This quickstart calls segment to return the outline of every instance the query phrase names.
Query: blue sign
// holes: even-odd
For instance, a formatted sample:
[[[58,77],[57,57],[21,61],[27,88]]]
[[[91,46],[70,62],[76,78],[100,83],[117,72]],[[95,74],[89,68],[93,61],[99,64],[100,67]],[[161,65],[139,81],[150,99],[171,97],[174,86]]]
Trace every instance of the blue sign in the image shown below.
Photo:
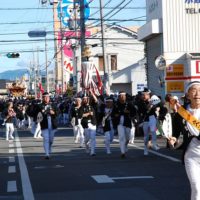
[[[194,3],[200,3],[200,0],[185,0],[185,3],[189,3],[187,4]]]
[[[29,31],[28,34],[29,37],[46,37],[46,31],[42,31],[38,30],[39,31],[35,30],[33,31]]]
[[[76,20],[78,27],[80,27],[80,4],[79,0],[62,0],[58,3],[57,10],[58,14],[58,18],[61,19],[62,23],[65,27],[71,27],[71,24]],[[84,0],[84,18],[85,22],[89,17],[90,15],[90,11],[89,4],[88,0]],[[75,10],[74,7],[74,1],[75,1]]]

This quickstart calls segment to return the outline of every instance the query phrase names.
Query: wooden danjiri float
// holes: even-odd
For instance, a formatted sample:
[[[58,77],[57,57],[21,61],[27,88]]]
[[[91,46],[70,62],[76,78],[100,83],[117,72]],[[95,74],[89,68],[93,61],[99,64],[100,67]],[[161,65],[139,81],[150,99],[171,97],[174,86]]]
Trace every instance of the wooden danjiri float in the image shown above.
[[[15,97],[25,97],[27,94],[27,89],[26,84],[24,78],[20,79],[22,80],[16,80],[15,82],[9,83],[6,84],[6,88],[9,92],[9,94]]]

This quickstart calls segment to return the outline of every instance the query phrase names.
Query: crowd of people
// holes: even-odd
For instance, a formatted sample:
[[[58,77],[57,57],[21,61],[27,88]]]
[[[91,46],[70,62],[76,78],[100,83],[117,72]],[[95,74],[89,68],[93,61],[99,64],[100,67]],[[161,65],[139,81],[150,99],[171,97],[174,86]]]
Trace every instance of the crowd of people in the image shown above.
[[[46,92],[42,95],[42,100],[38,99],[10,98],[9,99],[0,101],[0,107],[1,117],[3,121],[1,125],[5,125],[6,133],[6,140],[14,139],[14,128],[25,129],[29,129],[33,135],[34,138],[38,139],[43,138],[46,158],[50,156],[46,146],[47,140],[47,129],[51,132],[49,139],[51,144],[53,141],[54,134],[57,126],[69,126],[73,128],[74,136],[74,142],[87,151],[92,156],[96,156],[96,134],[100,133],[104,136],[105,150],[107,154],[111,154],[110,146],[113,140],[114,136],[118,136],[121,158],[125,158],[129,143],[134,143],[135,135],[144,135],[144,155],[148,155],[148,149],[151,148],[155,150],[159,149],[156,140],[158,135],[164,136],[167,140],[167,147],[174,148],[179,142],[180,131],[176,131],[177,128],[173,122],[177,111],[175,102],[178,102],[178,98],[168,94],[166,96],[165,101],[162,101],[160,97],[152,94],[148,88],[144,88],[143,92],[138,92],[137,96],[132,96],[121,90],[118,95],[110,94],[112,95],[97,96],[91,91],[85,92],[84,95],[75,95],[71,97],[66,96],[62,97],[53,98]]]
[[[107,154],[111,154],[111,149],[110,147],[114,137],[118,137],[119,143],[120,155],[122,159],[126,158],[129,143],[134,143],[135,135],[140,134],[144,137],[144,155],[147,156],[150,148],[155,150],[159,150],[157,143],[157,136],[159,135],[166,138],[166,148],[183,149],[183,160],[190,183],[192,191],[191,196],[192,200],[200,199],[200,193],[198,189],[200,186],[200,168],[199,164],[200,148],[200,81],[195,81],[188,84],[184,95],[181,99],[171,94],[166,94],[164,101],[162,98],[154,94],[147,88],[140,92],[136,96],[132,96],[122,91],[117,95],[105,95],[97,96],[91,91],[85,92],[83,96],[77,95],[69,97],[50,98],[50,95],[46,92],[42,95],[42,100],[36,99],[31,100],[25,99],[9,99],[0,101],[0,110],[2,122],[2,126],[5,126],[6,134],[6,140],[13,140],[15,127],[22,129],[29,129],[32,133],[34,138],[38,139],[43,138],[43,144],[45,155],[45,159],[49,159],[52,151],[52,147],[56,130],[59,125],[73,127],[74,141],[76,143],[88,153],[92,156],[96,156],[96,137],[97,133],[101,133],[104,137],[105,151]],[[183,140],[180,145],[180,135],[183,134]]]

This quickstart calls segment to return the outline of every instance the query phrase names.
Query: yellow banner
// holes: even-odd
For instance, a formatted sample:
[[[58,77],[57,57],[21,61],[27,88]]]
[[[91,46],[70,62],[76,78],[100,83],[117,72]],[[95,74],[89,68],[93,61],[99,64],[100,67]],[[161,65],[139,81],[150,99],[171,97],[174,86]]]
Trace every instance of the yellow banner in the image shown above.
[[[182,64],[171,64],[173,65],[169,65],[166,70],[166,77],[180,77],[184,76],[184,65]]]
[[[176,92],[184,92],[184,81],[175,81],[171,82],[173,81],[168,81],[167,84],[167,93]]]

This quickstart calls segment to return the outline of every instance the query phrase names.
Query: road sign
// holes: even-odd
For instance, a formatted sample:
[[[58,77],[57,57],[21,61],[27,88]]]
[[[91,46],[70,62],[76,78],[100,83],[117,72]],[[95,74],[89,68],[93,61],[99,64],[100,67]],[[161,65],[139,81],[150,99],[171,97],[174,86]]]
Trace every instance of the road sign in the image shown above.
[[[46,31],[39,30],[35,30],[33,31],[29,31],[28,34],[29,37],[46,37]]]

